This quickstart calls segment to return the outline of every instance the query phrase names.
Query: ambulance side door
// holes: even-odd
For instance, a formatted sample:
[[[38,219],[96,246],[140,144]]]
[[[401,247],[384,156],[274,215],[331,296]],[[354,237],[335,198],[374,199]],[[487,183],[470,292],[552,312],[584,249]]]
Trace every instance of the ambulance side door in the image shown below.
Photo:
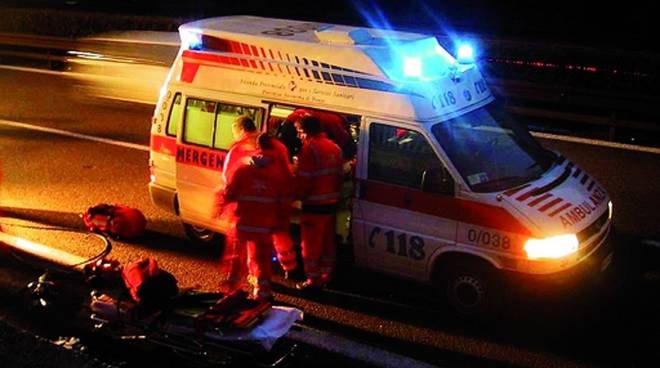
[[[457,227],[456,216],[452,200],[455,192],[455,183],[434,151],[426,136],[417,130],[393,123],[375,120],[366,122],[367,128],[361,138],[361,154],[359,158],[353,217],[354,251],[357,263],[374,269],[415,279],[425,280],[428,276],[429,258],[438,248],[455,244]]]
[[[214,216],[215,210],[215,197],[216,191],[224,186],[221,174],[223,165],[227,150],[235,138],[232,133],[232,124],[239,115],[247,115],[252,117],[259,129],[265,110],[258,101],[253,104],[247,103],[234,103],[221,96],[205,97],[188,96],[185,100],[180,140],[177,146],[177,192],[180,214],[184,222],[187,222],[221,231],[226,230]]]

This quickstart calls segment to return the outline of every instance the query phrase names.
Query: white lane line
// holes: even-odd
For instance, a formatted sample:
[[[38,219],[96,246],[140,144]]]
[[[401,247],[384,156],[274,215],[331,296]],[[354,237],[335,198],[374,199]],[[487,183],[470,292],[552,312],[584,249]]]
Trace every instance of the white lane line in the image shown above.
[[[145,151],[149,151],[149,147],[145,145],[131,143],[88,135],[58,129],[50,128],[29,124],[11,121],[0,119],[0,125],[37,131],[60,135],[80,139],[88,140],[117,146]]]
[[[649,147],[629,144],[606,141],[584,138],[560,135],[540,132],[531,132],[532,135],[539,138],[549,139],[563,141],[575,143],[579,143],[598,146],[642,152],[656,154],[660,154],[660,148]]]
[[[432,368],[436,366],[407,357],[373,347],[323,331],[304,326],[298,325],[304,330],[300,331],[293,329],[288,332],[286,336],[293,340],[328,351],[348,357],[348,358],[360,361],[380,367],[391,368],[402,368],[406,367],[415,368]]]
[[[45,74],[49,75],[68,76],[84,76],[87,74],[82,73],[72,72],[56,71],[45,69],[25,67],[5,65],[0,65],[0,69],[10,70],[17,71],[33,73]]]
[[[660,249],[660,241],[652,239],[645,239],[641,241],[642,244],[654,247]]]

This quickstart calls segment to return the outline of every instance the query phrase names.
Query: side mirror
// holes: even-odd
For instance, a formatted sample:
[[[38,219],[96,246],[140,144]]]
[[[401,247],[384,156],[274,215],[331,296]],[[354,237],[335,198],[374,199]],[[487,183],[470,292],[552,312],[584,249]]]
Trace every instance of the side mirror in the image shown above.
[[[444,168],[439,170],[435,169],[426,169],[422,174],[420,189],[425,192],[437,193],[447,195],[454,195],[454,181],[449,172]]]

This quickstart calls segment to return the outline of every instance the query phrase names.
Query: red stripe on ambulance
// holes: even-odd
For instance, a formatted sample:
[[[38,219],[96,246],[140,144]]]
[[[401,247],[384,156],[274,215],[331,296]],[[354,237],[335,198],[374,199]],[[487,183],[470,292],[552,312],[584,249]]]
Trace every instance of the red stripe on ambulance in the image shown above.
[[[530,186],[532,184],[526,184],[509,190],[503,193],[503,194],[508,196],[512,196],[522,190]]]
[[[524,193],[516,198],[519,201],[523,201],[530,197],[530,196],[539,188],[535,187],[533,188],[525,193]]]
[[[528,203],[528,206],[533,207],[546,199],[552,196],[552,194],[551,193],[547,193],[539,197]]]
[[[180,79],[182,82],[191,83],[193,82],[196,75],[200,66],[200,64],[196,63],[192,63],[186,62],[184,61],[181,74]]]
[[[544,212],[562,201],[564,199],[559,198],[555,198],[555,199],[551,201],[539,208],[540,213],[541,212]]]
[[[162,136],[152,134],[150,140],[150,147],[152,151],[160,153],[167,154],[173,156],[176,154],[176,140],[174,137]]]
[[[152,151],[176,157],[176,162],[184,164],[191,165],[214,170],[222,170],[223,165],[226,154],[226,151],[216,150],[192,145],[176,144],[176,138],[165,136],[152,135],[150,145]]]
[[[549,217],[553,217],[562,211],[573,205],[570,203],[565,203],[565,204],[561,206],[552,212],[548,214]]]
[[[385,205],[414,211],[471,224],[524,235],[531,235],[530,231],[504,208],[473,201],[435,194],[426,193],[421,191],[383,183],[370,181],[366,181],[362,183],[367,186],[366,194],[364,200]]]

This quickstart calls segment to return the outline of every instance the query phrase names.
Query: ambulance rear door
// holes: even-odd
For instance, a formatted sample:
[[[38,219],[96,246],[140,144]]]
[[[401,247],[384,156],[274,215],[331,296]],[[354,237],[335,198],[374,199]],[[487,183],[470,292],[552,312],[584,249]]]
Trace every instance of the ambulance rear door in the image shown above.
[[[454,245],[456,240],[457,220],[454,202],[455,183],[424,134],[416,128],[407,125],[375,119],[365,119],[362,127],[353,214],[354,253],[358,264],[389,273],[425,281],[430,273],[429,257],[440,247]]]
[[[256,98],[239,97],[223,94],[215,93],[211,94],[190,94],[186,96],[183,111],[183,124],[177,151],[177,189],[180,215],[183,221],[225,232],[225,227],[213,216],[215,212],[215,192],[224,186],[221,174],[227,150],[235,139],[232,132],[232,124],[238,116],[247,115],[253,118],[259,130],[264,116],[266,105]]]

